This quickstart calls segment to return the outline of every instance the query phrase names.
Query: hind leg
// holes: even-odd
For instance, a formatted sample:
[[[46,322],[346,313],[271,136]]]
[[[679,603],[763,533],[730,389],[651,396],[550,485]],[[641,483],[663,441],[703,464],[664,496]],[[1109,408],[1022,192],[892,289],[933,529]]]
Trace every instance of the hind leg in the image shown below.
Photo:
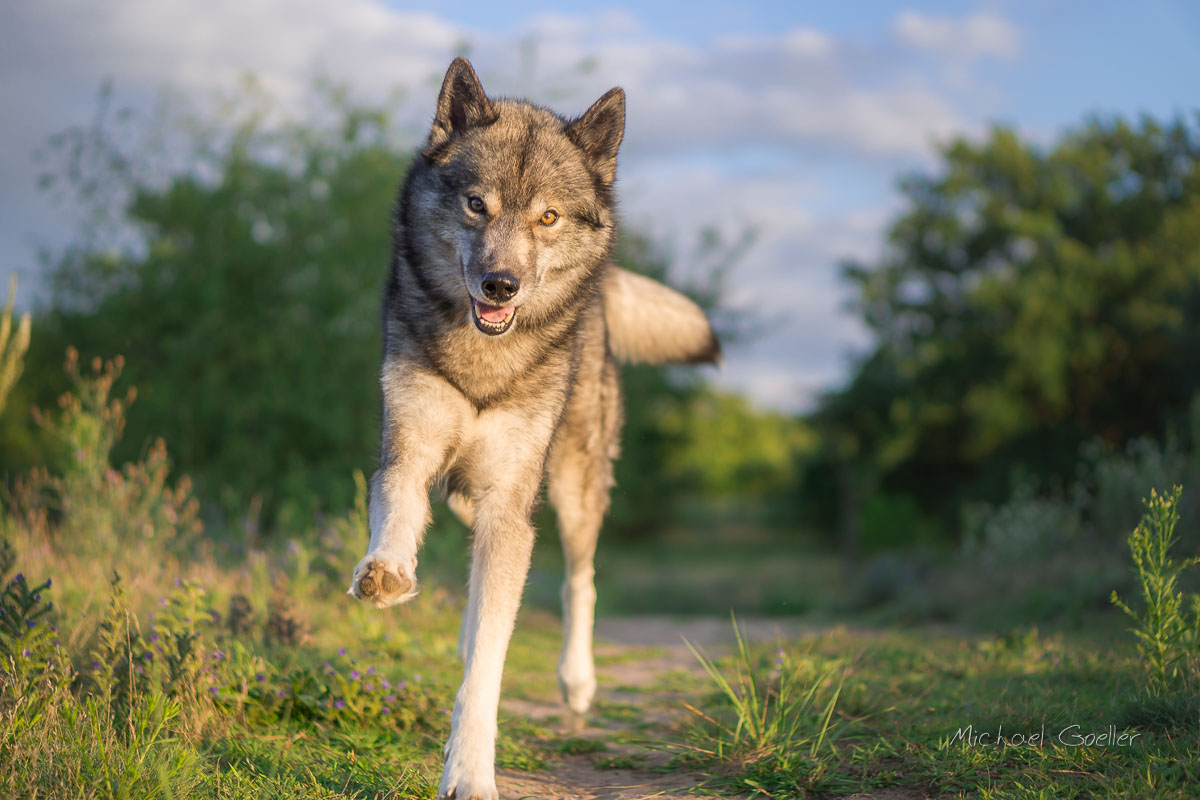
[[[603,512],[594,507],[584,510],[568,507],[579,502],[579,487],[576,483],[571,492],[566,486],[561,488],[563,502],[556,502],[552,487],[551,496],[559,517],[565,564],[565,574],[562,589],[563,619],[563,644],[558,667],[558,681],[564,700],[573,711],[583,714],[590,707],[596,688],[592,646],[596,594],[594,586],[594,554]]]
[[[595,693],[596,685],[592,645],[596,596],[594,585],[594,556],[601,524],[608,508],[619,421],[614,367],[585,413],[569,415],[553,450],[549,466],[548,497],[558,517],[565,562],[565,575],[562,590],[563,616],[563,645],[558,666],[558,679],[564,700],[574,712],[583,713],[589,709]]]

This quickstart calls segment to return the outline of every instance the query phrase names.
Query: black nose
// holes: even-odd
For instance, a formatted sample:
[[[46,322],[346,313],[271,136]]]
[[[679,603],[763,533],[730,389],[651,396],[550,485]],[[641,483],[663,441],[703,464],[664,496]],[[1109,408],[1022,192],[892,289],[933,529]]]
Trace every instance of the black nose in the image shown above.
[[[482,278],[480,286],[484,297],[490,302],[500,305],[507,303],[519,291],[519,281],[512,273],[498,271],[485,274]]]

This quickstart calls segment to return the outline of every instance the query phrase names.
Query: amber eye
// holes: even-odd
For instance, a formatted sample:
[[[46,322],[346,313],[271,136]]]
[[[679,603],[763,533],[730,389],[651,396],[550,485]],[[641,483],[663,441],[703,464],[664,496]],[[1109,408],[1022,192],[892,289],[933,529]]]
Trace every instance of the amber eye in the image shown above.
[[[470,196],[467,202],[470,209],[476,213],[482,213],[485,209],[485,205],[482,199],[476,196]]]
[[[545,226],[551,226],[558,220],[559,216],[557,212],[553,210],[548,210],[540,217],[540,223]]]

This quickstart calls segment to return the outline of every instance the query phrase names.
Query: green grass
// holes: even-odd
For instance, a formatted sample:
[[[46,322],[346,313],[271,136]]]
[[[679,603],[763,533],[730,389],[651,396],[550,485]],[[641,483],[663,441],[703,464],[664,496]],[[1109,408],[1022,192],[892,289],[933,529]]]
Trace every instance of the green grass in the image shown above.
[[[744,651],[715,663],[721,677],[697,707],[696,722],[676,743],[677,764],[708,770],[714,789],[771,797],[838,796],[895,786],[960,798],[1193,798],[1200,785],[1200,718],[1180,713],[1179,703],[1147,708],[1136,700],[1141,668],[1127,640],[1021,632],[1007,637],[977,638],[918,630],[878,634],[843,630],[782,645],[784,672],[796,670],[799,686],[808,686],[814,696],[778,695],[780,678],[771,674],[778,657],[773,649]],[[1080,737],[1112,731],[1125,738],[1110,746],[1080,745]],[[836,697],[834,712],[827,725],[822,711]],[[758,700],[751,698],[749,686],[757,686]],[[817,745],[824,731],[828,746]],[[1037,747],[1028,742],[1037,733]]]
[[[383,614],[344,599],[333,581],[290,587],[286,571],[266,587],[255,586],[254,569],[223,571],[208,563],[208,588],[162,576],[158,591],[126,596],[128,617],[108,609],[106,583],[90,606],[56,606],[36,619],[37,626],[54,624],[72,666],[68,681],[49,672],[27,672],[33,688],[17,692],[9,682],[0,696],[0,797],[36,789],[38,797],[156,797],[429,798],[436,788],[451,699],[462,670],[454,655],[458,605],[448,594],[428,585],[412,607]],[[1143,669],[1131,636],[1040,632],[1029,627],[989,638],[925,629],[882,631],[837,628],[770,647],[749,646],[710,662],[713,675],[677,669],[641,688],[637,705],[600,697],[593,718],[615,729],[603,734],[565,738],[550,724],[502,714],[498,765],[520,771],[551,770],[565,754],[589,753],[598,769],[664,769],[635,748],[665,749],[674,756],[667,769],[706,771],[713,791],[778,797],[839,796],[897,786],[948,797],[1165,798],[1193,796],[1200,780],[1196,697],[1173,694],[1150,699],[1140,692]],[[92,654],[112,650],[183,624],[188,601],[219,611],[220,623],[201,614],[196,658],[151,684],[108,676],[116,704],[93,685]],[[551,615],[524,614],[505,676],[506,693],[544,701],[555,698],[554,667],[558,623]],[[285,593],[303,630],[293,642],[268,641],[266,608],[252,603],[253,626],[237,634],[230,633],[229,596],[236,587],[255,597]],[[1070,747],[1056,736],[1073,724],[1078,732],[1138,733],[1130,747]],[[366,692],[367,675],[408,689],[390,715],[379,714],[377,686]],[[69,569],[59,569],[38,604],[58,595],[86,596]],[[664,649],[629,649],[606,659],[601,672],[638,660],[661,658]],[[1004,731],[1008,745],[970,744],[954,736],[969,725],[975,734]],[[665,727],[644,721],[648,709],[673,711],[688,723]],[[278,687],[316,702],[310,707],[269,701]],[[16,562],[31,575],[52,563],[17,550]],[[1040,747],[1013,744],[1013,736],[1046,731]],[[114,627],[116,646],[94,633],[103,622],[128,622]]]

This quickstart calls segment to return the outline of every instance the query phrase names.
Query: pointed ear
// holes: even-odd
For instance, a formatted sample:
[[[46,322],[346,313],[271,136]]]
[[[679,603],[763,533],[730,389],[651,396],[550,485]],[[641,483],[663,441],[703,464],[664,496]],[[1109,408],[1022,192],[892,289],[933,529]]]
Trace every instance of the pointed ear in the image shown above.
[[[591,106],[582,116],[568,124],[566,131],[570,139],[584,151],[591,166],[607,184],[611,184],[615,176],[617,151],[623,136],[625,120],[625,93],[618,87],[610,90]]]
[[[452,62],[446,73],[438,99],[436,113],[426,146],[426,154],[474,126],[493,122],[496,116],[494,107],[486,96],[478,78],[469,61],[461,56]]]

